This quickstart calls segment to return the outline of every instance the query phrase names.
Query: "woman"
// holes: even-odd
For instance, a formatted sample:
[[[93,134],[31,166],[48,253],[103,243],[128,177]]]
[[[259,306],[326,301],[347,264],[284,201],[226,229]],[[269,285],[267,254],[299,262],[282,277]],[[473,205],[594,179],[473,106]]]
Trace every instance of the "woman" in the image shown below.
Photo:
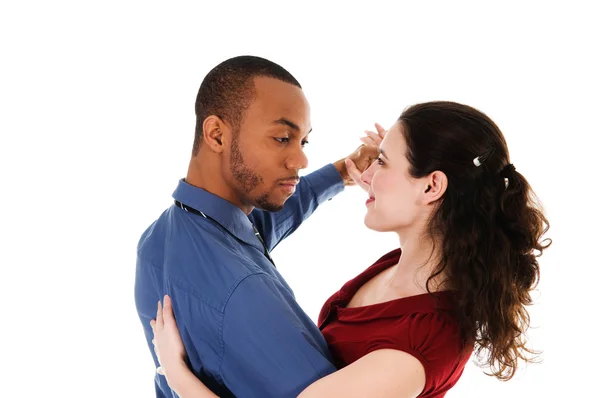
[[[365,225],[372,230],[398,233],[401,248],[388,253],[361,274],[346,284],[326,302],[319,317],[319,325],[340,370],[313,383],[301,393],[301,397],[355,396],[360,397],[442,397],[458,381],[473,349],[495,377],[506,381],[513,376],[520,361],[531,361],[536,353],[526,347],[525,333],[530,323],[526,307],[532,303],[530,293],[539,281],[538,257],[551,243],[539,240],[548,228],[548,223],[526,180],[511,164],[505,139],[496,124],[477,109],[451,102],[429,102],[407,108],[381,141],[380,156],[360,177],[360,183],[369,192]],[[170,299],[166,296],[164,311],[159,303],[156,322],[152,322],[161,365],[171,387],[183,398],[215,396],[185,366],[185,353],[174,319]]]

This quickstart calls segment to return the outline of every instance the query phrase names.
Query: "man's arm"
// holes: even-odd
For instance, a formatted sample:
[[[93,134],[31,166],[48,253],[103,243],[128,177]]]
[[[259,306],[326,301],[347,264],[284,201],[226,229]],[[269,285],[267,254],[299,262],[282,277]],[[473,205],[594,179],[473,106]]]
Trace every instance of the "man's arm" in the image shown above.
[[[237,396],[252,397],[295,397],[309,385],[315,381],[330,374],[336,370],[330,360],[325,341],[316,327],[284,288],[266,274],[257,274],[248,277],[240,283],[231,296],[225,309],[222,335],[223,339],[223,355],[220,371],[220,375],[228,389]]]
[[[378,157],[378,147],[385,133],[381,126],[376,125],[379,135],[372,132],[367,132],[369,136],[363,140],[364,144],[360,146],[346,158],[341,159],[318,170],[301,179],[293,196],[287,200],[282,210],[278,212],[269,212],[257,209],[251,213],[250,218],[257,228],[264,240],[270,252],[280,241],[295,231],[316,209],[320,205],[342,191],[345,186],[356,185],[355,180],[360,178],[360,174]],[[348,170],[345,159],[351,160],[352,170]]]
[[[277,212],[272,212],[256,209],[251,213],[250,218],[257,228],[270,251],[282,240],[293,232],[316,210],[318,206],[332,198],[343,191],[345,185],[342,176],[335,165],[330,164],[304,177],[301,177],[295,193],[287,200],[282,210]]]
[[[283,209],[278,212],[272,212],[256,209],[251,213],[251,219],[264,239],[267,246],[270,251],[282,240],[295,231],[316,209],[320,205],[342,192],[345,186],[354,185],[354,181],[349,175],[343,158],[334,163],[325,166],[302,178],[296,188],[296,192],[286,202]]]

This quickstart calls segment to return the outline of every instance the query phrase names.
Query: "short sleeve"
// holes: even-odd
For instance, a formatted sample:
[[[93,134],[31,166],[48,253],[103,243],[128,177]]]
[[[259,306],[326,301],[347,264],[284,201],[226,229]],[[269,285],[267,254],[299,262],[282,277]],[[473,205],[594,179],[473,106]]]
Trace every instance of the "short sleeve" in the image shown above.
[[[465,354],[462,345],[458,325],[451,316],[444,313],[433,312],[429,313],[419,313],[408,315],[397,320],[384,335],[374,339],[369,343],[368,352],[372,352],[381,349],[396,349],[407,353],[419,360],[425,369],[426,377],[426,382],[423,393],[436,390],[447,383],[461,363],[463,363]]]
[[[235,396],[254,397],[295,397],[310,384],[336,370],[330,360],[324,339],[316,327],[293,300],[289,300],[286,294],[270,276],[263,274],[249,276],[240,283],[231,296],[225,310],[223,329],[223,341],[224,351],[221,369],[221,375],[226,385]]]

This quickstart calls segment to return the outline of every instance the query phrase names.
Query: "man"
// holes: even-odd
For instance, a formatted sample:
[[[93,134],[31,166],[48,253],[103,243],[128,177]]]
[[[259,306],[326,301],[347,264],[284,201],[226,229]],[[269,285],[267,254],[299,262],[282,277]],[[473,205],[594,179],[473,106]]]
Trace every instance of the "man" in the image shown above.
[[[177,321],[193,372],[219,396],[270,397],[294,397],[314,381],[334,371],[325,341],[317,328],[296,302],[292,291],[275,267],[269,253],[280,241],[292,233],[322,203],[330,199],[352,182],[342,159],[302,178],[297,174],[308,165],[303,149],[311,130],[310,109],[300,85],[292,75],[277,64],[258,57],[243,56],[226,60],[209,72],[202,83],[196,101],[197,120],[194,145],[186,179],[180,181],[173,195],[175,202],[144,233],[139,241],[135,291],[136,306],[144,328],[148,345],[158,366],[151,342],[152,336],[150,321],[155,315],[158,301],[167,293],[174,299]],[[350,156],[361,170],[368,167],[372,154],[361,147]],[[173,396],[164,378],[157,374],[155,379],[156,397]]]

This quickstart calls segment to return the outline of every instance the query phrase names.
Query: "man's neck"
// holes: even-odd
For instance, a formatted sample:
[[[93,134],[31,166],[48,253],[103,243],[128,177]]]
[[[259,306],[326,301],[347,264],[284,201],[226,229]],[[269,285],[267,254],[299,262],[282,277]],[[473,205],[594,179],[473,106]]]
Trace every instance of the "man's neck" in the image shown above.
[[[242,210],[246,214],[250,214],[254,208],[253,206],[245,205],[240,198],[238,193],[227,184],[221,173],[220,167],[213,162],[203,161],[192,158],[189,164],[187,175],[185,179],[186,183],[204,190],[221,198],[230,202]]]

